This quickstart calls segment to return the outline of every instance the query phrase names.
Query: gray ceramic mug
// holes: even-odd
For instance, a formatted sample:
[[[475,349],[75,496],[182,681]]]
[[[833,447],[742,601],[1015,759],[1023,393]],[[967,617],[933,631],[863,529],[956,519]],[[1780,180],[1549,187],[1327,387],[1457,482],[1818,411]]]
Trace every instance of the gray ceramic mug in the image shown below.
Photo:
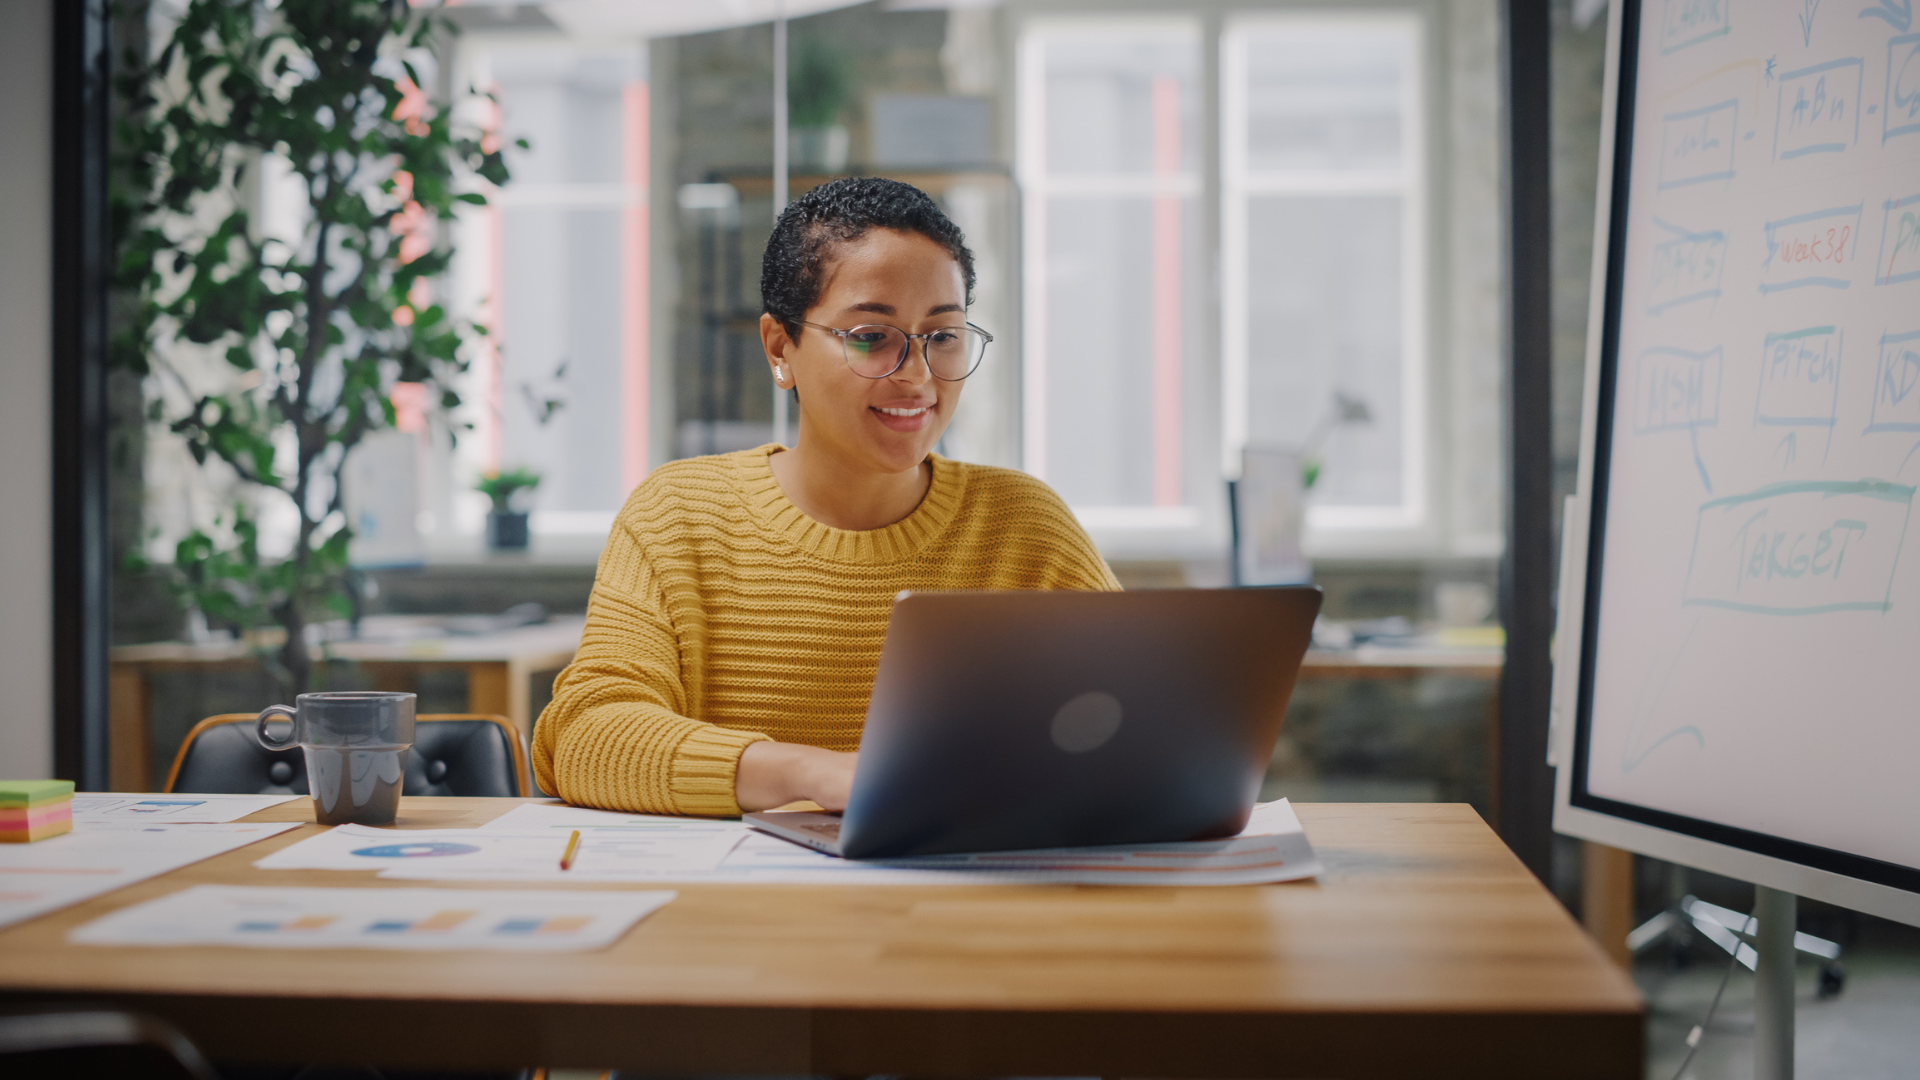
[[[384,825],[394,823],[404,782],[406,757],[414,738],[416,694],[397,692],[329,692],[298,695],[295,707],[271,705],[256,718],[256,739],[269,749],[282,750],[297,744],[303,749],[317,823],[332,825],[343,824]],[[277,715],[292,721],[290,737],[277,741],[268,736],[268,721]]]

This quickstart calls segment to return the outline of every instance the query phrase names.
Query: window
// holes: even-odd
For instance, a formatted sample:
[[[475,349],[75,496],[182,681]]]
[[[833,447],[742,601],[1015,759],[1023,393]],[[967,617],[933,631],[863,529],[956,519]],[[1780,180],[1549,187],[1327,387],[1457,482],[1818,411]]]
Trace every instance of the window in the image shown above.
[[[1317,447],[1325,464],[1312,491],[1308,522],[1321,529],[1417,527],[1425,517],[1425,379],[1423,143],[1420,119],[1419,24],[1414,15],[1298,16],[1252,18],[1232,25],[1223,40],[1223,426],[1229,469],[1247,442]]]
[[[497,96],[497,135],[507,144],[512,180],[463,222],[464,292],[476,318],[490,327],[490,347],[474,364],[466,397],[474,403],[472,436],[459,440],[461,472],[528,466],[544,477],[534,497],[534,531],[544,536],[604,537],[617,510],[648,470],[648,314],[647,93],[644,52],[637,48],[522,44],[509,40],[477,43],[465,51],[474,83]],[[484,500],[464,498],[453,506],[455,532],[478,533]]]
[[[1163,551],[1196,550],[1224,528],[1223,478],[1236,475],[1248,444],[1299,448],[1321,463],[1309,500],[1309,536],[1432,538],[1428,373],[1427,157],[1422,17],[1416,12],[1248,13],[1228,17],[1215,37],[1197,20],[1114,15],[1028,22],[1020,38],[1018,170],[1024,201],[1024,460],[1027,468],[1057,488],[1109,551],[1117,534],[1157,532]],[[1204,89],[1218,77],[1217,143]]]
[[[1191,418],[1208,394],[1196,375],[1208,312],[1199,304],[1201,159],[1201,35],[1192,21],[1107,21],[1036,28],[1023,39],[1020,58],[1019,170],[1024,201],[1026,319],[1024,445],[1026,467],[1055,487],[1090,527],[1191,528],[1198,524],[1194,475],[1207,476],[1190,445]]]

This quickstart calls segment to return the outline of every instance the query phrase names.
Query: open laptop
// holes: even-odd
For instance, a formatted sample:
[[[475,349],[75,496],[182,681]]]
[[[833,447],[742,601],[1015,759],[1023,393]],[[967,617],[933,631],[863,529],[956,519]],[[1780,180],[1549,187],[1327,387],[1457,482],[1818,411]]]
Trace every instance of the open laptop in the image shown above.
[[[1321,602],[1317,587],[1122,592],[1042,591],[902,593],[896,600],[880,660],[845,813],[762,812],[744,816],[750,826],[808,847],[852,859],[1201,839],[1235,835],[1244,827],[1264,776]]]

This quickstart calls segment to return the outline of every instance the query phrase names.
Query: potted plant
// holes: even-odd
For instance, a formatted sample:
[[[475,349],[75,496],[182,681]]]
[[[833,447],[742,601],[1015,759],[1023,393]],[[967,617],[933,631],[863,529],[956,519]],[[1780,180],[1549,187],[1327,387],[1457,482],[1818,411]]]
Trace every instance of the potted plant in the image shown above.
[[[232,511],[194,523],[175,548],[170,580],[183,605],[261,645],[263,663],[296,695],[311,682],[311,626],[354,610],[341,479],[346,457],[366,435],[393,425],[395,384],[424,384],[431,408],[454,409],[466,345],[485,329],[456,319],[433,300],[432,287],[452,259],[443,225],[462,203],[485,205],[482,182],[500,186],[509,178],[497,140],[427,93],[416,63],[430,59],[443,23],[396,0],[189,0],[166,13],[173,27],[151,52],[129,50],[114,86],[122,104],[113,135],[114,280],[124,314],[111,343],[114,363],[144,375],[150,420],[176,435],[201,468],[198,480],[231,501]],[[255,218],[256,191],[270,189],[295,205],[274,229]],[[265,542],[267,516],[281,514],[293,527],[285,551]]]
[[[796,35],[792,69],[789,75],[789,151],[793,168],[803,172],[838,173],[846,168],[850,144],[849,131],[839,120],[852,92],[849,57],[831,42],[809,35]]]
[[[530,492],[539,486],[541,475],[529,469],[517,468],[487,473],[476,485],[476,490],[488,496],[492,504],[487,520],[487,535],[489,547],[496,550],[525,549],[529,543],[529,513],[514,508],[514,498],[520,491]]]

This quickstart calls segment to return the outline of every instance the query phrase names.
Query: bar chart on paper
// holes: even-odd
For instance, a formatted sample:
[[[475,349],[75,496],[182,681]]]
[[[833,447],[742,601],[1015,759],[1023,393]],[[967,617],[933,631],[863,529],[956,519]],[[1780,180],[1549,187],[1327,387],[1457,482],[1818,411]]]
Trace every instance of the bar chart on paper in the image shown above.
[[[672,880],[675,875],[699,874],[714,869],[737,842],[742,832],[736,822],[731,829],[693,828],[658,830],[620,828],[583,830],[584,843],[570,870],[559,866],[569,832],[493,829],[415,830],[399,831],[344,824],[272,853],[255,863],[263,869],[373,870],[390,879],[429,880],[564,881],[568,882]]]
[[[216,823],[230,822],[276,805],[305,797],[300,795],[219,794],[79,793],[73,799],[74,821],[107,823],[146,820],[170,822]]]
[[[75,943],[110,945],[218,945],[261,948],[423,950],[580,951],[607,947],[636,923],[675,898],[672,891],[614,892],[266,887],[203,885],[110,914],[72,932]]]

